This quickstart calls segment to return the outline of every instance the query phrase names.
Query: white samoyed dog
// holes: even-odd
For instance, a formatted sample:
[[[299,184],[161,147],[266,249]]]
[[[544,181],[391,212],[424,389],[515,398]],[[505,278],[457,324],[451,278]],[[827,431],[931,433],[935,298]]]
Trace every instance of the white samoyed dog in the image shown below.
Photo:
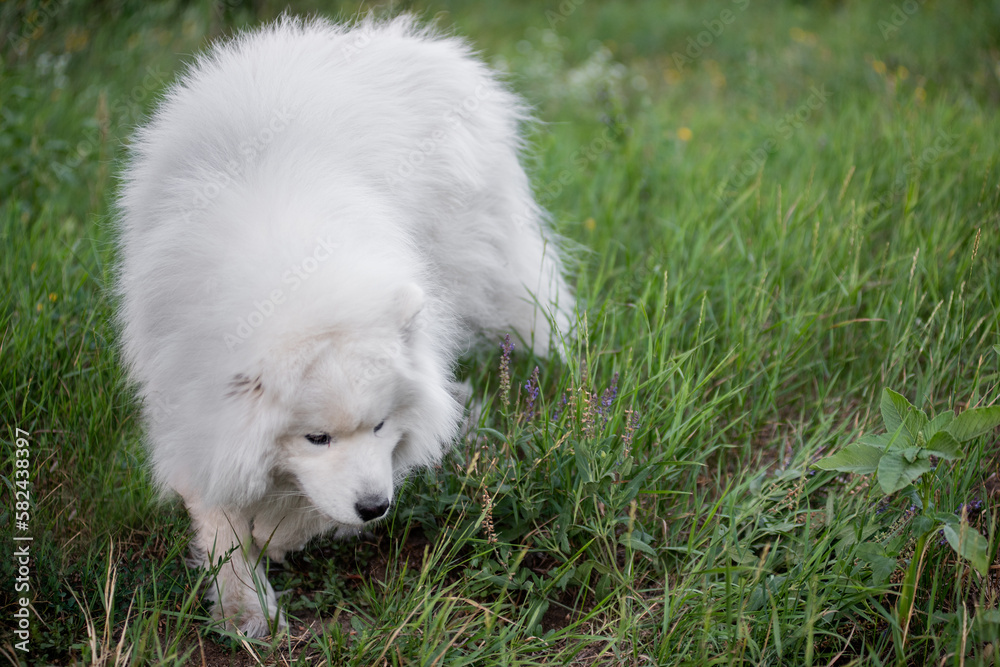
[[[203,565],[221,566],[212,587],[213,615],[249,635],[264,636],[285,624],[261,562],[262,553],[277,561],[326,531],[356,532],[388,514],[398,484],[411,469],[437,464],[458,432],[466,391],[452,379],[455,360],[475,334],[514,332],[543,357],[570,330],[574,298],[564,281],[559,251],[519,160],[526,108],[462,40],[439,34],[405,17],[346,26],[287,18],[216,46],[189,67],[132,142],[119,200],[117,286],[120,333],[126,366],[141,396],[155,479],[165,491],[182,495],[196,531],[194,548]]]

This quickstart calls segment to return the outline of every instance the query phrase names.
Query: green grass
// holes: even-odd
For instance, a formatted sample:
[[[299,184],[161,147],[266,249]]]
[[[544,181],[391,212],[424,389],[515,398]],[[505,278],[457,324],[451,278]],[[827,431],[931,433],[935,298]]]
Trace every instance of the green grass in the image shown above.
[[[993,569],[984,577],[933,536],[918,554],[913,486],[886,497],[870,478],[815,470],[812,463],[881,428],[879,400],[888,386],[930,414],[996,404],[1000,394],[1000,2],[922,2],[885,38],[895,5],[857,2],[477,3],[455,1],[406,5],[469,37],[537,109],[530,166],[537,193],[580,258],[571,277],[581,299],[581,331],[565,364],[514,353],[509,399],[500,391],[499,348],[483,348],[462,364],[483,406],[479,431],[457,445],[442,467],[408,481],[390,520],[362,542],[317,541],[270,574],[293,619],[293,635],[269,642],[248,641],[209,630],[198,591],[202,575],[183,566],[189,521],[180,505],[158,503],[145,468],[136,408],[118,367],[107,291],[113,259],[108,220],[122,145],[185,58],[217,35],[281,11],[276,1],[222,8],[207,4],[51,3],[31,20],[24,2],[3,3],[0,21],[5,33],[23,34],[26,19],[42,26],[21,53],[5,42],[0,63],[0,279],[0,396],[4,417],[2,530],[7,545],[15,522],[15,427],[30,432],[32,641],[27,656],[13,649],[14,584],[4,583],[2,651],[20,664],[248,664],[443,665],[617,664],[995,665],[1000,663],[999,444],[996,431],[971,441],[961,461],[939,463],[927,491],[941,513],[981,500],[968,520],[988,541]],[[725,9],[734,17],[690,61],[681,56]],[[898,602],[913,557],[921,565],[910,614]],[[540,390],[533,415],[528,415],[526,383],[538,365]],[[292,8],[351,16],[356,5],[330,9],[310,2]],[[15,581],[16,561],[2,558],[0,582]]]

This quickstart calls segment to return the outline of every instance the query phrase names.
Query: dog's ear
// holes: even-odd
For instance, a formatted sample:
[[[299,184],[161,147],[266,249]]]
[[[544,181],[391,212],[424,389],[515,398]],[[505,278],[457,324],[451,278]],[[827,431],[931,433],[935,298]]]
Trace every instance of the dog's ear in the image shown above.
[[[260,396],[263,392],[263,386],[260,376],[252,377],[242,373],[234,375],[227,388],[226,397],[229,398],[240,396]]]
[[[279,449],[275,446],[287,423],[287,398],[293,390],[302,368],[315,352],[314,346],[303,346],[292,353],[279,364],[255,363],[228,377],[221,386],[213,407],[206,409],[213,414],[214,432],[209,436],[214,441],[209,450],[212,457],[198,473],[206,479],[201,485],[209,504],[245,507],[260,499],[269,487]]]
[[[247,372],[232,374],[215,385],[213,395],[204,397],[198,411],[211,416],[194,435],[202,445],[192,451],[191,460],[185,462],[194,478],[191,487],[197,489],[202,502],[210,506],[244,507],[258,500],[268,488],[277,450],[275,444],[283,426],[282,412],[277,407],[266,377],[260,368],[255,368]]]
[[[394,301],[394,307],[400,328],[406,333],[413,330],[417,317],[424,307],[425,297],[423,290],[414,283],[408,283],[397,291]]]

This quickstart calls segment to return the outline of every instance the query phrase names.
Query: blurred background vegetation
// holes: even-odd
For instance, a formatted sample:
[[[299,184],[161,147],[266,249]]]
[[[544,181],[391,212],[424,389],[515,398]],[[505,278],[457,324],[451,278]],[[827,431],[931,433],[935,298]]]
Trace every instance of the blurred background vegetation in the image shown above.
[[[933,553],[920,587],[918,621],[907,638],[893,609],[899,576],[912,554],[910,496],[873,498],[864,478],[811,474],[811,462],[876,426],[880,390],[888,385],[932,413],[997,400],[1000,287],[1000,1],[584,0],[407,3],[7,0],[0,1],[0,334],[0,399],[11,442],[15,424],[34,433],[35,661],[113,663],[103,652],[125,633],[139,660],[169,664],[218,643],[180,621],[199,582],[181,564],[188,519],[180,506],[158,504],[144,469],[134,403],[117,367],[108,293],[114,256],[109,221],[124,146],[178,71],[210,42],[288,12],[348,20],[360,14],[409,11],[467,38],[535,109],[528,163],[539,200],[552,212],[557,230],[582,248],[572,278],[586,316],[580,348],[567,366],[540,364],[543,413],[532,426],[492,407],[497,350],[479,351],[461,368],[488,406],[483,422],[500,467],[469,476],[464,446],[439,470],[409,484],[394,522],[373,542],[314,546],[285,569],[278,587],[293,590],[292,612],[338,617],[344,626],[302,653],[355,664],[417,661],[430,644],[454,664],[561,662],[775,664],[920,664],[962,658],[996,665],[1000,579],[977,579],[945,549]],[[942,468],[938,497],[943,512],[979,501],[977,526],[996,551],[997,439],[983,437],[960,466]],[[601,439],[558,402],[575,391],[607,396],[613,381],[618,398]],[[429,548],[441,575],[426,586],[449,598],[425,615],[424,574],[405,569]],[[639,504],[606,468],[610,451],[643,484]],[[487,545],[478,531],[485,492],[503,545]],[[864,521],[880,529],[860,552],[842,539]],[[502,632],[476,611],[490,599],[510,622]],[[0,534],[8,535],[11,484],[4,464]],[[513,368],[515,392],[540,360],[518,357]],[[404,657],[386,656],[380,642],[397,630]],[[239,644],[214,649],[238,665]],[[1,560],[0,582],[13,578],[12,560]],[[116,568],[118,588],[108,594],[109,562]]]

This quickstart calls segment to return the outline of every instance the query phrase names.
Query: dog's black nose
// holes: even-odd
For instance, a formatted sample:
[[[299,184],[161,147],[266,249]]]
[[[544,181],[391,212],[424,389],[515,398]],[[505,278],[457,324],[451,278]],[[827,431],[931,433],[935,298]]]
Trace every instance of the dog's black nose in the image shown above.
[[[381,518],[386,515],[390,506],[389,501],[377,496],[369,496],[358,501],[355,505],[356,512],[363,521],[368,522]]]

